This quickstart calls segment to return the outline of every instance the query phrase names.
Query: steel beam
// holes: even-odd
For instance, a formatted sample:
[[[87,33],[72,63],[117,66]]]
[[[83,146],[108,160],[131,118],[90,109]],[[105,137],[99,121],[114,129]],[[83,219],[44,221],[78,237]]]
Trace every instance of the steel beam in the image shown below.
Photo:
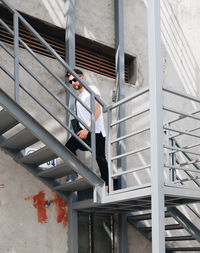
[[[66,56],[66,60],[69,66],[73,69],[75,68],[75,0],[68,0],[70,1],[66,1],[66,30],[65,34]],[[75,111],[75,99],[70,93],[66,93],[66,103],[71,110],[74,111]],[[67,113],[67,117],[66,118],[67,124],[70,128],[70,115],[68,111]],[[70,84],[70,89],[73,90],[73,88]],[[66,82],[68,82],[67,78],[66,77]]]
[[[176,208],[168,208],[168,212],[170,212],[173,217],[178,223],[182,225],[193,238],[199,242],[200,242],[200,230],[185,216],[181,211]]]
[[[123,7],[124,3],[123,0],[115,0],[115,42],[116,54],[115,58],[116,70],[116,86],[118,90],[118,101],[122,100],[125,96],[125,83],[124,78],[125,75],[124,68],[124,22]],[[125,142],[126,141],[122,140],[118,142],[117,152],[119,155],[125,153],[126,151],[125,146]],[[125,122],[123,122],[119,124],[118,133],[118,137],[123,137],[126,133],[125,126]],[[126,159],[124,156],[123,158],[117,160],[117,166],[123,170],[126,170]],[[122,106],[119,106],[118,118],[119,120],[125,117],[125,105],[120,105]],[[126,187],[126,183],[122,176],[121,185],[122,188]]]
[[[149,72],[150,94],[150,117],[151,121],[150,125],[151,153],[151,162],[152,194],[152,253],[165,253],[165,239],[164,216],[164,179],[163,156],[163,131],[162,126],[163,122],[162,117],[162,93],[161,60],[161,42],[160,19],[160,0],[148,0],[148,39],[149,61]]]
[[[66,60],[69,66],[73,69],[75,68],[75,0],[70,0],[66,1],[66,28],[65,35],[66,55]],[[68,242],[69,252],[79,253],[78,252],[78,218],[77,211],[72,208],[72,205],[73,201],[77,200],[76,194],[72,192],[69,196],[68,201],[68,211],[69,219]],[[66,103],[68,107],[70,110],[75,112],[75,98],[68,92],[66,92]],[[71,114],[68,112],[66,112],[66,124],[70,129],[71,125],[70,127]],[[73,91],[73,88],[70,84],[69,89]],[[76,175],[71,175],[72,179],[74,179]],[[67,138],[69,138],[69,131],[67,134]],[[66,82],[68,82],[68,78],[66,78]]]

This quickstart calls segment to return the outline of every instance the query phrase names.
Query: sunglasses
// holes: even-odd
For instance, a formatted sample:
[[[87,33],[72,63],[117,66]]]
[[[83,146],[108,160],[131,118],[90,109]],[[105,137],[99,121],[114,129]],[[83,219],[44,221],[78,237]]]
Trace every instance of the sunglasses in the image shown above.
[[[69,80],[69,83],[72,84],[72,83],[78,81],[74,78],[71,80]]]

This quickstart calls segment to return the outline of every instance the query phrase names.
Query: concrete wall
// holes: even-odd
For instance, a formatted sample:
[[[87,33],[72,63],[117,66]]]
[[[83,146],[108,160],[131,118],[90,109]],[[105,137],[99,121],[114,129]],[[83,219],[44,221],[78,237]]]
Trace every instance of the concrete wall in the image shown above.
[[[179,1],[167,0],[163,0],[161,5],[162,23],[163,75],[163,85],[179,89],[194,96],[200,96],[199,80],[200,82],[199,68],[200,52],[199,45],[200,33],[198,28],[200,20],[200,4],[198,0],[183,0]],[[137,80],[135,85],[130,84],[126,84],[126,93],[130,95],[144,87],[148,86],[148,61],[147,38],[147,15],[146,0],[126,0],[124,9],[125,27],[124,31],[125,39],[125,51],[128,53],[137,57]],[[114,5],[112,0],[92,1],[94,0],[75,0],[76,16],[76,33],[91,39],[105,44],[114,47]],[[55,1],[39,0],[32,1],[10,0],[9,2],[21,11],[29,14],[61,27],[65,27],[65,19],[64,0]],[[89,72],[85,72],[87,83],[96,85],[101,91],[103,100],[108,104],[111,104],[111,97],[115,84],[115,80]],[[26,52],[20,50],[21,58],[26,62],[27,66],[32,65],[36,74],[49,85],[52,91],[58,95],[64,100],[64,89],[56,83],[54,79],[33,61]],[[34,116],[37,116],[44,124],[53,133],[64,143],[66,139],[66,132],[55,125],[55,122],[46,115],[41,117],[34,103],[30,102],[28,98],[23,96],[23,100],[24,106],[28,106]],[[173,96],[168,95],[164,97],[165,104],[180,110],[182,109],[192,111],[199,107],[196,103],[186,102]],[[25,173],[28,181],[32,182],[31,187],[38,190],[34,191],[30,189],[26,195],[33,195],[37,193],[42,189],[48,190],[39,183],[36,179],[32,180],[32,176],[26,173],[24,169],[19,168],[21,173]],[[137,148],[141,147],[149,143],[149,135],[143,135],[138,139],[133,139],[127,143],[127,149],[132,147]],[[134,229],[129,227],[129,252],[144,252],[141,248],[136,249],[136,245],[132,238],[138,238],[139,234]],[[33,81],[27,81],[28,77],[21,72],[25,84],[35,92],[40,93],[47,104],[51,104],[51,99],[38,89]],[[148,183],[150,180],[150,171],[148,170],[140,176],[132,176],[129,183],[135,184]],[[64,79],[64,69],[58,65],[54,60],[40,56],[44,61],[48,62],[49,66],[54,69],[60,78]],[[139,120],[135,120],[130,123],[131,129],[135,131],[141,128],[148,126],[149,122],[148,115]],[[133,103],[128,107],[128,111],[138,111],[148,106],[147,97],[142,97],[137,103]],[[138,167],[147,164],[149,160],[149,154],[139,155],[134,157],[134,162]],[[12,60],[0,49],[0,61],[4,63],[13,72],[13,67]],[[5,188],[0,189],[2,193],[6,195],[6,186],[12,173],[5,171],[5,166],[1,163],[0,168],[4,174]],[[57,244],[64,247],[56,252],[63,252],[66,246],[61,239],[60,235],[67,236],[63,230],[56,239],[52,247]],[[9,92],[12,92],[12,84],[1,71],[0,73],[6,81],[0,85]],[[24,190],[20,187],[24,182],[21,176],[16,176],[18,187],[16,192],[20,197]],[[12,168],[14,162],[1,152],[2,161],[7,161],[7,166]],[[64,116],[65,112],[56,104],[55,111],[64,121]],[[191,128],[197,126],[198,122],[184,121],[184,127]],[[48,245],[45,237],[42,248],[44,253],[48,251]],[[34,252],[34,247],[31,240],[27,239],[29,245],[30,252]],[[20,225],[20,219],[13,215],[10,224],[14,221]],[[174,116],[170,114],[165,114],[164,121]],[[31,223],[31,230],[38,225],[37,221]],[[146,241],[147,249],[145,251],[150,252],[150,243]],[[48,227],[53,220],[49,219],[49,223],[40,225]],[[16,202],[12,204],[20,213],[21,207],[15,206]],[[182,140],[188,144],[192,141],[188,139]],[[32,205],[29,210],[33,213],[35,209]],[[60,224],[56,224],[55,230],[60,229]],[[129,160],[127,165],[131,166],[133,160]],[[23,233],[26,241],[26,228]],[[8,216],[1,222],[8,221]],[[54,234],[47,234],[51,239]],[[21,200],[22,205],[28,201]],[[16,242],[17,247],[22,244]],[[12,205],[9,210],[12,212]],[[17,248],[13,248],[18,253]],[[182,127],[182,124],[176,126]],[[50,215],[53,216],[53,210]],[[6,231],[9,231],[9,226]],[[9,240],[8,234],[6,237]]]
[[[56,198],[58,200],[46,186],[20,166],[8,155],[1,151],[0,152],[0,172],[1,176],[0,183],[0,208],[1,212],[0,221],[1,230],[0,243],[0,252],[5,253],[5,252],[18,253],[33,253],[37,252],[40,253],[49,252],[56,253],[67,252],[67,217],[63,216],[61,220],[58,220],[58,216],[62,208],[67,210],[67,206],[63,205],[63,203],[59,198],[59,201],[55,202]],[[54,204],[52,204],[47,208],[43,207],[46,200],[54,200]]]
[[[141,235],[139,231],[132,226],[130,225],[128,225],[128,253],[134,253],[139,252],[143,253],[143,252],[147,253],[151,253],[152,252],[151,247],[151,242],[143,236]]]

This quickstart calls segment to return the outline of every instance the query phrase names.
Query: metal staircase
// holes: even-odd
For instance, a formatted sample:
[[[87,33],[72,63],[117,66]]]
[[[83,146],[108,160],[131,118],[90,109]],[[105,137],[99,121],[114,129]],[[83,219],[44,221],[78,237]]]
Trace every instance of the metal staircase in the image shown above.
[[[37,177],[65,200],[68,200],[68,194],[76,191],[80,193],[85,190],[93,189],[93,198],[83,199],[73,202],[71,207],[75,210],[94,211],[102,211],[114,213],[119,212],[144,211],[145,213],[128,217],[128,221],[132,224],[149,239],[151,239],[151,222],[145,222],[151,220],[151,214],[145,212],[151,208],[152,187],[151,181],[133,185],[133,174],[138,172],[151,170],[152,162],[148,153],[145,163],[138,162],[132,167],[124,170],[119,166],[115,166],[118,160],[126,163],[126,158],[138,154],[142,154],[151,150],[150,140],[150,124],[135,130],[134,125],[138,117],[144,116],[145,120],[152,113],[149,105],[134,113],[130,113],[122,119],[112,118],[113,111],[118,110],[123,106],[134,99],[140,99],[149,100],[149,88],[139,91],[133,95],[107,107],[104,102],[97,96],[93,92],[88,86],[48,44],[6,0],[0,0],[13,15],[13,29],[0,18],[0,23],[3,27],[13,38],[12,49],[0,40],[0,46],[14,61],[14,74],[0,62],[0,69],[15,83],[9,90],[0,88],[0,104],[2,108],[0,112],[0,148],[11,156],[17,162]],[[179,163],[174,154],[178,151],[185,151],[179,145],[175,147],[169,132],[177,132],[190,135],[189,131],[181,131],[164,124],[164,128],[168,133],[170,142],[164,148],[169,150],[170,164],[166,163],[164,167],[170,171],[170,184],[165,184],[166,190],[165,194],[167,210],[165,214],[166,221],[171,218],[171,222],[165,224],[166,231],[187,231],[187,234],[166,236],[166,252],[193,251],[200,251],[200,246],[183,247],[175,246],[170,242],[196,241],[200,242],[200,232],[175,206],[192,202],[190,197],[195,195],[192,190],[182,192],[181,184],[186,180],[177,176],[176,169],[181,170],[199,187],[198,179],[190,174],[200,169],[195,164],[199,162],[187,156],[188,164],[195,166],[195,170],[182,169],[186,161]],[[43,47],[45,47],[66,71],[72,73],[77,80],[87,89],[91,97],[91,109],[84,105],[91,115],[92,125],[89,129],[65,103],[61,98],[57,95],[36,75],[22,61],[19,56],[19,47],[27,51],[62,88],[65,92],[70,94],[81,103],[77,96],[61,78],[50,68],[44,62],[19,36],[19,27],[20,23],[38,39]],[[109,195],[105,194],[104,181],[96,174],[95,139],[95,122],[94,107],[96,99],[108,115],[108,151],[109,173]],[[48,114],[48,119],[59,125],[59,128],[74,136],[90,151],[92,158],[92,170],[84,164],[64,146],[63,142],[58,139],[51,130],[46,127],[26,108],[26,104],[23,100],[22,92],[36,103],[41,109],[41,113]],[[76,136],[65,122],[65,117],[60,119],[54,111],[55,103],[62,107],[64,116],[77,118],[91,133],[92,139],[91,148]],[[20,79],[20,68],[34,79],[42,90],[52,97],[53,102],[50,106],[44,102],[42,96],[36,95],[24,81]],[[129,120],[130,131],[124,135],[113,137],[116,132],[115,127]],[[139,136],[145,133],[143,146],[136,148],[127,141],[132,137]],[[114,154],[114,145],[120,143],[125,144],[132,148],[122,154]],[[59,179],[73,174],[78,172],[83,178],[68,182]],[[60,161],[56,166],[46,169],[42,164],[55,158]],[[37,144],[39,149],[27,156],[24,151],[27,147]],[[120,189],[116,190],[113,183],[116,178],[126,181]],[[189,115],[195,119],[200,119],[191,114],[182,114],[181,119]],[[173,90],[165,88],[164,91],[176,94]],[[172,109],[164,106],[163,110],[170,111]],[[195,196],[193,202],[198,201],[199,197]],[[10,89],[14,89],[14,94],[10,95]],[[130,104],[129,109],[134,105]],[[184,193],[189,194],[184,197]]]
[[[184,215],[175,207],[166,209],[168,210],[165,213],[165,229],[166,235],[165,239],[166,243],[166,252],[200,252],[200,247],[199,245],[200,241],[200,233],[198,228],[188,220],[188,218]],[[151,233],[152,229],[151,224],[151,213],[147,213],[143,214],[131,216],[128,216],[127,221],[137,229],[149,240],[151,240]],[[191,240],[195,246],[182,246],[185,245],[190,244]]]
[[[194,224],[177,208],[172,206],[167,208],[165,212],[165,232],[166,252],[200,252],[200,229]],[[151,233],[152,229],[151,224],[151,213],[147,212],[142,214],[131,214],[127,217],[127,221],[142,233],[149,241],[153,238]],[[190,172],[184,170],[184,174],[188,176],[188,178],[181,179],[174,170],[173,172],[175,175],[177,182],[181,182],[182,185],[184,185],[184,182],[193,181],[196,186],[200,188],[200,185],[196,178],[192,176]],[[181,152],[186,160],[182,163],[175,157],[171,157],[177,165],[183,164],[185,165],[189,163],[194,160],[188,155],[183,151]],[[190,211],[196,218],[198,220],[200,220],[200,216],[192,206],[187,204],[182,207],[187,207]],[[180,148],[180,146],[175,138],[172,138],[173,142],[176,147]],[[193,162],[192,164],[196,169],[200,170],[199,165]]]
[[[10,155],[20,164],[40,179],[54,191],[60,195],[67,201],[67,193],[74,191],[79,191],[101,185],[105,184],[99,177],[88,168],[69,151],[53,136],[22,108],[16,103],[0,89],[0,102],[4,109],[5,110],[0,111],[0,117],[1,121],[0,126],[0,148]],[[56,179],[68,175],[77,172],[85,175],[85,178],[78,179],[72,182],[67,182],[60,184]],[[40,141],[44,143],[43,147],[28,155],[24,155],[23,149]],[[43,169],[39,166],[55,158],[59,158],[63,161],[54,167],[47,169]],[[9,137],[5,137],[6,133],[10,130],[10,131],[20,124],[23,126],[23,129],[18,129]]]
[[[0,113],[0,127],[1,141],[0,148],[8,153],[20,164],[30,171],[48,185],[66,200],[66,193],[90,188],[94,188],[94,201],[101,201],[102,192],[105,191],[103,180],[97,175],[95,166],[96,162],[95,140],[95,132],[94,111],[90,110],[87,106],[83,105],[91,114],[92,125],[89,129],[76,115],[76,113],[67,106],[58,95],[57,95],[36,75],[33,72],[20,58],[19,51],[20,47],[24,48],[43,69],[49,73],[64,90],[69,93],[81,103],[74,91],[50,68],[44,62],[29,46],[29,45],[20,38],[19,31],[19,26],[23,25],[23,27],[33,34],[40,42],[42,46],[47,49],[62,67],[66,68],[66,72],[71,72],[83,85],[91,95],[91,100],[92,108],[96,99],[104,109],[104,103],[68,65],[56,52],[27,22],[7,1],[1,1],[13,15],[13,29],[1,18],[0,23],[5,30],[13,37],[13,49],[9,48],[4,42],[0,41],[0,45],[11,58],[13,58],[14,68],[13,73],[1,63],[0,68],[10,79],[14,81],[14,86],[9,88],[6,93],[1,87],[0,92],[0,104],[3,109]],[[41,108],[41,115],[47,113],[49,120],[54,120],[55,124],[59,125],[59,129],[64,130],[76,138],[91,152],[93,165],[91,170],[86,166],[64,146],[58,138],[55,138],[49,130],[42,127],[42,123],[32,117],[26,108],[26,104],[20,94],[23,92]],[[92,143],[92,149],[84,143],[71,129],[69,125],[66,125],[64,115],[70,116],[78,119],[91,133]],[[35,94],[28,85],[20,77],[21,67],[31,78],[37,82],[41,90],[52,97],[53,102],[51,105],[43,103],[43,97]],[[83,178],[71,182],[67,182],[60,184],[58,178],[70,175],[74,173],[79,173]],[[41,163],[47,162],[57,157],[62,162],[53,168],[42,170]],[[38,142],[42,142],[43,147],[36,151],[28,155],[24,156],[24,149]],[[61,120],[54,111],[55,103],[61,106],[64,113]],[[6,138],[7,132],[15,128],[19,124],[23,126],[22,130],[13,130],[14,134]],[[9,92],[14,89],[14,96]]]

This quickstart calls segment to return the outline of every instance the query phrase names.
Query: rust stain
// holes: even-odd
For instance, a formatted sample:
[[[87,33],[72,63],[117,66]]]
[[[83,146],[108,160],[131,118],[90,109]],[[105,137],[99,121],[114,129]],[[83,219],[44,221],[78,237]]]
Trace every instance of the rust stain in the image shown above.
[[[52,192],[52,198],[53,196],[52,202],[55,206],[56,215],[57,223],[62,223],[64,227],[66,227],[68,218],[67,215],[67,203],[60,197],[56,194],[57,193]]]
[[[38,221],[40,223],[47,223],[48,219],[46,211],[45,204],[49,201],[45,200],[45,193],[44,191],[40,191],[38,194],[31,196],[25,198],[25,200],[32,200],[34,204],[32,205],[37,209]]]
[[[5,184],[0,184],[0,188],[5,188]]]

